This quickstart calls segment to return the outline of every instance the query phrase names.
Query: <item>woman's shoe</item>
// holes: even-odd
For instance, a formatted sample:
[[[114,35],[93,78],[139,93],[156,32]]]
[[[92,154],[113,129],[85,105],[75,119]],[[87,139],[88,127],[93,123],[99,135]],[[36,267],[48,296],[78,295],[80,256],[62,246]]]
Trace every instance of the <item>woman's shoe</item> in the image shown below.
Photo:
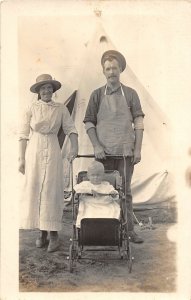
[[[41,248],[45,246],[48,242],[47,237],[47,231],[42,231],[41,230],[40,235],[36,240],[36,246],[37,248]]]
[[[36,246],[37,248],[41,248],[45,246],[48,241],[48,240],[41,237],[37,238],[36,242]]]

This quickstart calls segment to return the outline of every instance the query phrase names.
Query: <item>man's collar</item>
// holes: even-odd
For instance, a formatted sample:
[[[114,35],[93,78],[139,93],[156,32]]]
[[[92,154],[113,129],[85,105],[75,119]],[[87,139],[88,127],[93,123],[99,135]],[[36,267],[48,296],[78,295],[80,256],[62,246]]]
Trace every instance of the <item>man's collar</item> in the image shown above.
[[[113,87],[106,84],[106,87],[107,91],[109,94],[114,93],[120,90],[121,88],[121,83],[118,84],[120,85],[114,88]]]

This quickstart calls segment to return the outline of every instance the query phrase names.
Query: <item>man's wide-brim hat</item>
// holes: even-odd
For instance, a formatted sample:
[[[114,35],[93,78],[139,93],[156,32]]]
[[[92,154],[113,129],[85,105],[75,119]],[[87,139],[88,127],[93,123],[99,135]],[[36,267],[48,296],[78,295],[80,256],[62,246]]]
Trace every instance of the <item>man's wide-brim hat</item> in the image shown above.
[[[39,75],[36,79],[36,83],[31,86],[30,91],[34,93],[39,93],[39,90],[42,85],[47,84],[51,84],[53,87],[53,92],[54,92],[59,89],[60,89],[61,85],[61,83],[59,81],[52,79],[52,76],[48,74],[41,74],[43,75]]]
[[[105,52],[104,52],[102,56],[101,61],[102,66],[104,66],[105,61],[111,58],[112,58],[116,59],[119,63],[121,67],[123,73],[124,69],[125,71],[126,65],[126,60],[124,56],[119,52],[115,50],[109,50]]]

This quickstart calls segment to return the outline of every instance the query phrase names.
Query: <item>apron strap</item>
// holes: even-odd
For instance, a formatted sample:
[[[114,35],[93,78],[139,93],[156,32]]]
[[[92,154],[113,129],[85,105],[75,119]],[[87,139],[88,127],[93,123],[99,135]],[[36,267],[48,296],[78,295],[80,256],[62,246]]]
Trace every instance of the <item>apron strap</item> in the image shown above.
[[[107,88],[107,84],[105,87],[104,94],[105,96],[106,94]]]
[[[121,84],[120,84],[122,95],[125,97],[123,89]]]

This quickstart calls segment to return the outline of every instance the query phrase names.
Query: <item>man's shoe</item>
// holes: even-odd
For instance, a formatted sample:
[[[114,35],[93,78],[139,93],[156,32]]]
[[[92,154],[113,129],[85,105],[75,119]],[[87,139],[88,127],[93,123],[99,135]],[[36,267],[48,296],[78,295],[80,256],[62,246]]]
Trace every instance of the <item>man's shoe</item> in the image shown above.
[[[48,246],[47,252],[53,252],[57,251],[60,245],[59,239],[58,238],[52,239],[54,238],[51,238]]]
[[[130,241],[134,243],[142,243],[145,241],[137,235],[134,231],[130,231],[129,234]]]

